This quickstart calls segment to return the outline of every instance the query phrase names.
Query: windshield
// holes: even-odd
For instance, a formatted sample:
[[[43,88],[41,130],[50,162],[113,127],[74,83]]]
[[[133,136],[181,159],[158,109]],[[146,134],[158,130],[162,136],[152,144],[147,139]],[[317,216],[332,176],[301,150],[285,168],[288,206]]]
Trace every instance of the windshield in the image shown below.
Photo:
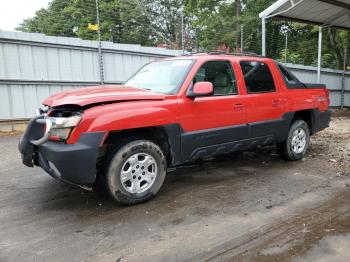
[[[169,60],[167,61],[159,61],[150,63],[146,65],[142,68],[125,83],[126,86],[147,89],[157,92],[168,94],[174,94],[181,85],[189,70],[192,64],[193,60]]]

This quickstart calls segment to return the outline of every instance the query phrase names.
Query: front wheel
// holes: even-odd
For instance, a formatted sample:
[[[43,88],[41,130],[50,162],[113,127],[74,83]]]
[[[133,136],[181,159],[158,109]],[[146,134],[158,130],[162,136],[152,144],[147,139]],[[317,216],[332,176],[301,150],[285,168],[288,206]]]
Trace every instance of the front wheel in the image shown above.
[[[296,120],[291,126],[289,130],[288,135],[285,141],[281,143],[277,144],[277,150],[279,154],[283,157],[288,160],[292,160],[293,161],[302,159],[305,155],[309,146],[310,138],[310,133],[308,124],[303,120]]]
[[[159,146],[152,142],[147,140],[137,140],[126,144],[119,149],[110,160],[106,178],[107,189],[113,199],[122,204],[129,205],[140,203],[151,199],[159,190],[163,184],[166,173],[166,158]]]

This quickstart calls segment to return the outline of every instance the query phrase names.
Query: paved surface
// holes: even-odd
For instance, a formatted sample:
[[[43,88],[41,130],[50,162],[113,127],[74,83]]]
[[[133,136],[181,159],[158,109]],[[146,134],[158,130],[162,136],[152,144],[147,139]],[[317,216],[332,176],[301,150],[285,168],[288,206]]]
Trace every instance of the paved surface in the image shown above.
[[[55,181],[38,168],[27,168],[22,165],[17,150],[18,136],[0,136],[0,261],[182,261],[186,260],[235,261],[310,261],[350,261],[350,120],[349,115],[337,116],[329,129],[312,138],[311,148],[306,158],[298,162],[286,162],[276,156],[272,147],[222,157],[190,167],[180,168],[168,175],[164,186],[156,198],[144,204],[130,207],[119,206],[106,198],[97,196],[90,192]]]

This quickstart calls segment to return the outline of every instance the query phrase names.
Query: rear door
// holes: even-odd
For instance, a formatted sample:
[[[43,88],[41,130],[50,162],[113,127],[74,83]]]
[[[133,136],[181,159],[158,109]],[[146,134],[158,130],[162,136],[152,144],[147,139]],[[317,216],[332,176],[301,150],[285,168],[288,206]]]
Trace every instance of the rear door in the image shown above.
[[[185,96],[182,100],[179,100],[180,116],[180,122],[184,132],[182,138],[182,153],[184,160],[191,160],[221,153],[225,153],[234,150],[233,142],[247,138],[246,113],[246,107],[244,99],[240,96],[237,83],[236,75],[233,69],[231,61],[227,60],[216,60],[205,62],[200,66],[195,75],[189,88],[197,82],[210,81],[214,87],[214,94],[209,96],[192,99]]]
[[[257,60],[240,61],[240,64],[245,83],[247,102],[247,118],[249,133],[252,138],[267,136],[274,136],[278,135],[279,128],[283,127],[284,122],[283,117],[285,110],[285,99],[280,89],[281,88],[275,80],[273,76],[272,66],[265,62]]]

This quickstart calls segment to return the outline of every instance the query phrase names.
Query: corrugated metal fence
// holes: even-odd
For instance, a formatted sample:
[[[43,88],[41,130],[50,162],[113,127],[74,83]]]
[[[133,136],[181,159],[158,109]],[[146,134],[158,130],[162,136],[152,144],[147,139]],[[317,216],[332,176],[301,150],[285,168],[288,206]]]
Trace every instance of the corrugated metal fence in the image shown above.
[[[321,83],[327,84],[326,85],[329,90],[330,94],[331,106],[338,107],[342,105],[348,107],[350,106],[350,72],[346,72],[338,70],[328,69],[321,69]],[[306,83],[317,83],[317,67],[306,66],[291,64],[286,64],[287,67],[301,80]]]
[[[31,118],[35,113],[35,109],[41,105],[42,100],[51,94],[67,89],[84,86],[100,84],[98,45],[97,41],[82,40],[77,38],[57,37],[46,36],[42,34],[0,31],[0,120]],[[180,55],[182,51],[125,44],[116,44],[108,42],[102,42],[104,78],[106,84],[118,84],[124,81],[144,64],[161,57]]]
[[[20,119],[33,117],[35,108],[40,106],[42,100],[51,94],[67,89],[90,85],[96,85],[100,84],[98,46],[98,42],[64,37],[54,37],[37,34],[0,31],[0,120]],[[148,47],[138,45],[116,44],[108,42],[102,42],[104,78],[106,84],[118,84],[124,81],[140,67],[146,63],[158,58],[163,57],[180,55],[182,51]],[[341,106],[342,85],[344,96],[344,105],[350,106],[350,74],[339,71],[324,69],[322,73],[322,82],[327,84],[331,92],[331,98],[332,106]],[[316,68],[289,64],[289,66],[298,77],[306,82],[316,82]]]

